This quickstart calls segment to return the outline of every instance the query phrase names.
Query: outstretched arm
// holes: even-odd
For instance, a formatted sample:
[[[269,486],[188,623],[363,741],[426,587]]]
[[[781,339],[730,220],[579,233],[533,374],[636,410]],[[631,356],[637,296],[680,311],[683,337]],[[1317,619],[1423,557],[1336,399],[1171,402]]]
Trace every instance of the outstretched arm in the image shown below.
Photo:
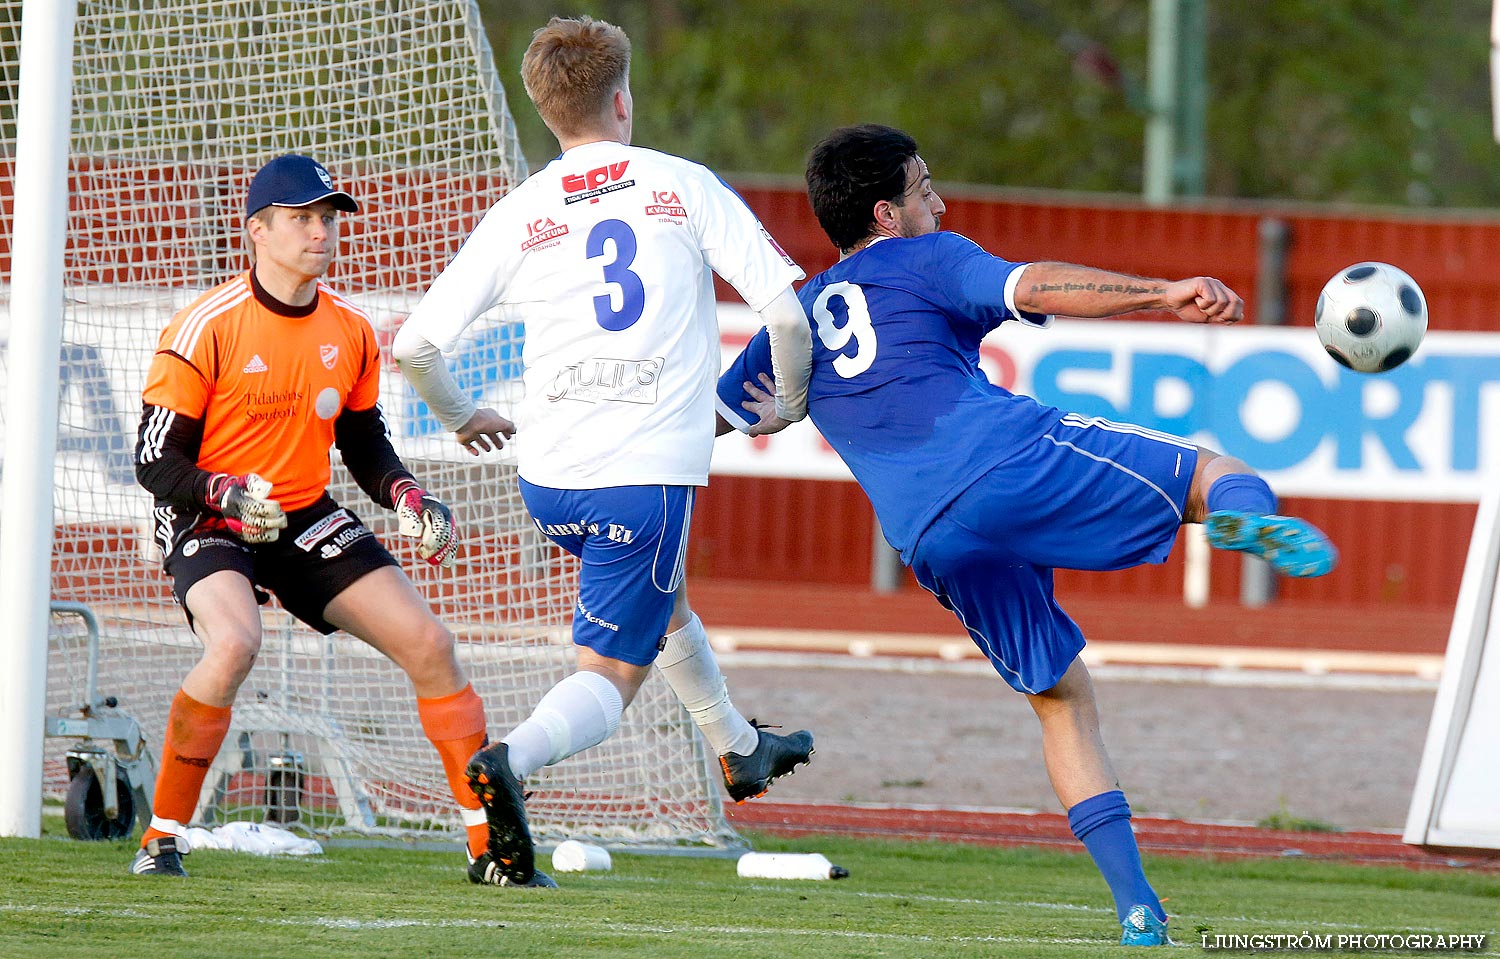
[[[1088,267],[1056,262],[1035,262],[1026,266],[1016,286],[1014,298],[1016,309],[1027,312],[1085,317],[1104,317],[1144,310],[1168,311],[1188,322],[1233,324],[1244,317],[1243,299],[1219,280],[1201,276],[1175,281],[1137,277]]]

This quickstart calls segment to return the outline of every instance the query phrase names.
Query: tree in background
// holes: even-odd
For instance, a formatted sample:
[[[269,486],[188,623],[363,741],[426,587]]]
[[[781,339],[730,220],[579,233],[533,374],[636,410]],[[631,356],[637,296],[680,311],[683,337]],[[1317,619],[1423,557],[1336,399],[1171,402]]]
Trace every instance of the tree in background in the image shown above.
[[[532,166],[551,158],[556,144],[526,104],[518,81],[519,58],[533,30],[553,15],[591,14],[623,25],[636,43],[632,83],[649,92],[637,117],[636,142],[734,171],[799,176],[810,146],[832,126],[868,120],[909,129],[938,164],[940,180],[1010,186],[1135,193],[1141,188],[1149,6],[1146,0],[966,0],[916,5],[896,0],[600,0],[560,4],[531,0],[480,0],[484,19]],[[1500,206],[1499,148],[1491,141],[1487,3],[1433,4],[1410,0],[1267,0],[1255,4],[1208,0],[1207,192],[1212,196],[1440,206]]]

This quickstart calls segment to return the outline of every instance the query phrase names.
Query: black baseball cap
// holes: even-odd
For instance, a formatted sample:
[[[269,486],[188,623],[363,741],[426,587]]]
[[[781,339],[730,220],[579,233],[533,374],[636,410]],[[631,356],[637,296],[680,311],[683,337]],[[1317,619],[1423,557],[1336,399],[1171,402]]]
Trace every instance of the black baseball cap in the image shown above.
[[[336,209],[350,213],[358,212],[359,206],[350,194],[335,189],[331,176],[323,165],[309,157],[296,154],[286,154],[277,157],[265,164],[255,175],[248,190],[246,214],[247,218],[268,206],[301,207],[326,199],[330,199]]]

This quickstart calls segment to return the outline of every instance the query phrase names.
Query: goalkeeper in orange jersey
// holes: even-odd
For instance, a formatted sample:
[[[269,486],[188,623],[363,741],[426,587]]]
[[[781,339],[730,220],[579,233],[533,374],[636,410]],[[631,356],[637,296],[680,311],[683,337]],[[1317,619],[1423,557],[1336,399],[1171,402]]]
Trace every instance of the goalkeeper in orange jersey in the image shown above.
[[[362,312],[321,280],[338,251],[341,214],[359,211],[352,196],[335,188],[326,168],[310,158],[290,153],[271,160],[252,178],[244,227],[253,252],[252,268],[207,292],[173,318],[161,335],[144,391],[136,459],[137,479],[155,498],[155,534],[178,600],[205,651],[183,681],[170,707],[150,823],[131,867],[134,874],[183,875],[184,827],[193,815],[205,776],[229,729],[232,705],[262,646],[259,606],[273,593],[288,612],[324,634],[343,629],[385,654],[413,681],[422,728],[437,750],[468,830],[471,880],[488,870],[486,817],[464,779],[464,763],[486,742],[484,708],[457,660],[453,638],[374,534],[329,496],[330,447],[336,444],[352,477],[378,505],[397,510],[401,532],[420,537],[419,554],[430,563],[451,566],[458,546],[450,510],[420,487],[393,450],[377,403],[380,359],[374,331]]]

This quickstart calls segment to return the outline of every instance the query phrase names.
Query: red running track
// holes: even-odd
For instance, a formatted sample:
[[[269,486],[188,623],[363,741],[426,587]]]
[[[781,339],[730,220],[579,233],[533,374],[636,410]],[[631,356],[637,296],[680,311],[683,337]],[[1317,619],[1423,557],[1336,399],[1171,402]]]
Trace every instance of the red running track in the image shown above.
[[[750,802],[725,808],[733,826],[786,837],[829,835],[898,840],[929,840],[1003,846],[1042,846],[1081,850],[1063,815],[904,808]],[[1472,850],[1431,850],[1404,844],[1398,834],[1367,832],[1320,833],[1279,831],[1239,825],[1213,824],[1138,817],[1131,819],[1141,848],[1146,853],[1228,859],[1289,857],[1356,864],[1394,866],[1416,869],[1461,868],[1500,873],[1500,851],[1489,853]]]
[[[1432,654],[1444,654],[1453,617],[1452,606],[1416,607],[1381,605],[1357,607],[1279,603],[1256,609],[1219,601],[1200,609],[1185,607],[1178,598],[1064,595],[1063,604],[1091,642],[1132,642]],[[693,608],[713,630],[737,627],[910,634],[967,641],[967,636],[952,613],[942,608],[926,591],[913,587],[885,595],[858,588],[820,584],[773,583],[701,578],[689,584]]]

